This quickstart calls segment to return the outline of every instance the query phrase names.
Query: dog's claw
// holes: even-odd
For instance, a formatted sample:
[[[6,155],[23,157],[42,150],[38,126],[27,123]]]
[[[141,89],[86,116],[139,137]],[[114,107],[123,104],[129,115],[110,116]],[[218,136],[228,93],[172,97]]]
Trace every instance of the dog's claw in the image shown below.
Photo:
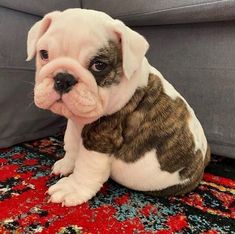
[[[47,203],[51,203],[51,198],[49,198],[47,202]]]
[[[44,194],[44,195],[48,195],[48,189]]]

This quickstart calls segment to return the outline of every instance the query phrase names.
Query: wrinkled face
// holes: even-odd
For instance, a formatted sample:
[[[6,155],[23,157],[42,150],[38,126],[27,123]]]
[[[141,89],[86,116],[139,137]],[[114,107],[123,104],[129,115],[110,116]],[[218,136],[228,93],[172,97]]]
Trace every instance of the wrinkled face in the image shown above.
[[[123,69],[123,50],[120,38],[105,24],[112,19],[104,14],[99,15],[93,11],[88,14],[82,10],[72,11],[66,11],[54,14],[54,18],[45,19],[32,30],[31,34],[28,39],[28,51],[33,48],[36,55],[36,79],[34,91],[34,100],[36,105],[43,109],[48,109],[53,112],[75,120],[82,123],[88,123],[93,121],[104,115],[110,114],[118,110],[128,101],[121,97],[123,92],[123,87],[128,88],[129,80],[125,77]],[[32,40],[36,41],[34,49],[32,46]],[[131,88],[130,94],[133,93],[135,88]],[[33,37],[38,36],[37,41]]]

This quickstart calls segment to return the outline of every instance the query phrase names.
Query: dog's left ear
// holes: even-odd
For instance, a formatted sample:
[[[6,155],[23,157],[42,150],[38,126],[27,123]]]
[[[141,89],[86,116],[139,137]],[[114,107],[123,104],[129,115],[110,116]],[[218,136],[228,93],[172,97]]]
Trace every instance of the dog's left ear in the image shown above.
[[[46,14],[43,19],[35,23],[29,31],[28,33],[27,44],[27,57],[26,61],[30,61],[34,56],[36,52],[36,46],[37,42],[42,35],[47,31],[51,23],[53,18],[60,13],[59,11],[56,11]]]
[[[138,33],[132,30],[119,20],[115,20],[114,25],[114,31],[118,36],[120,40],[122,48],[122,52],[123,72],[127,79],[130,79],[135,71],[137,70],[145,56],[146,53],[149,47],[148,43],[144,37]]]

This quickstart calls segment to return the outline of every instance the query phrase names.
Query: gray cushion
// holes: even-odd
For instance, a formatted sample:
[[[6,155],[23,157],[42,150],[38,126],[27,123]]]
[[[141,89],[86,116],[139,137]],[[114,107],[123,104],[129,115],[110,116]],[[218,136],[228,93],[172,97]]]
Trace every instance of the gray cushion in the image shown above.
[[[234,132],[235,126],[235,112],[234,105],[235,101],[234,70],[234,64],[235,56],[233,48],[235,47],[235,37],[234,22],[221,22],[174,25],[180,23],[234,20],[235,8],[235,0],[134,0],[130,1],[118,0],[83,0],[84,7],[105,11],[113,16],[121,19],[132,25],[146,25],[148,26],[135,28],[145,36],[151,44],[148,56],[152,64],[158,68],[165,76],[185,97],[193,107],[203,126],[212,148],[212,152],[226,156],[235,157],[235,136]],[[0,104],[1,108],[0,121],[0,147],[5,147],[20,142],[34,139],[53,134],[63,128],[65,120],[48,112],[37,109],[32,103],[32,92],[34,77],[34,63],[25,63],[26,53],[25,47],[27,32],[34,22],[41,19],[30,14],[41,15],[53,10],[61,10],[71,7],[80,7],[80,1],[76,0],[71,1],[61,0],[29,0],[25,1],[17,0],[0,0],[0,13]],[[149,26],[159,24],[175,24],[173,25]]]
[[[97,1],[91,0],[83,0],[83,8],[89,8],[103,11],[107,13],[116,18],[118,18],[124,21],[128,24],[134,26],[150,25],[171,24],[182,23],[205,22],[230,20],[235,19],[235,0],[134,0],[130,1],[122,0],[101,0]]]
[[[20,11],[40,16],[42,16],[49,12],[57,10],[64,10],[68,8],[80,8],[81,6],[81,0],[74,0],[70,1],[62,0],[28,0],[24,1],[20,0],[0,0],[0,6]]]
[[[0,47],[0,105],[1,109],[0,118],[0,147],[6,147],[21,142],[35,139],[54,134],[62,130],[66,123],[64,119],[49,112],[41,110],[35,107],[33,103],[34,66],[34,62],[30,63],[25,63],[26,55],[26,43],[27,31],[35,21],[40,18],[30,16],[30,15],[15,11],[0,7],[0,30],[1,34]]]

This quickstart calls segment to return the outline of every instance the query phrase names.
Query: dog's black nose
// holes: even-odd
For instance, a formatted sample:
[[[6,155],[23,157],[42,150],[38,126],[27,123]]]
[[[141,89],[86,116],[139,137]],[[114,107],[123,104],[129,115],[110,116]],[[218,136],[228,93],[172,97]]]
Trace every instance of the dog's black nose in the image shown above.
[[[54,89],[61,94],[69,92],[72,88],[77,82],[73,75],[72,75],[68,73],[58,73],[54,78],[55,83],[54,84]]]

